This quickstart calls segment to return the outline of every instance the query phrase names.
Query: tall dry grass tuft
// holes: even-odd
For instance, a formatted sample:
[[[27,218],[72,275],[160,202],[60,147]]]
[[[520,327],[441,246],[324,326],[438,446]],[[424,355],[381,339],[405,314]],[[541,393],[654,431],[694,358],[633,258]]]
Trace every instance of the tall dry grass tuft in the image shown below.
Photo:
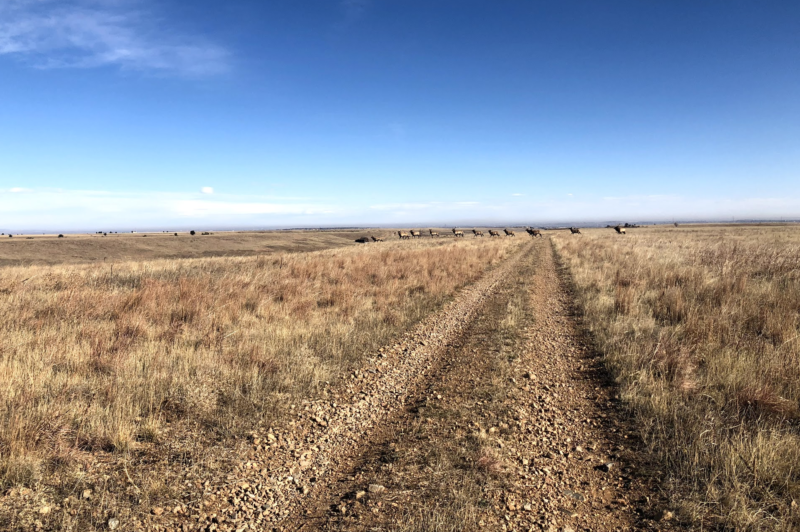
[[[279,420],[281,412],[297,399],[318,393],[326,383],[335,381],[368,354],[426,315],[513,250],[514,242],[424,242],[383,244],[292,255],[120,263],[107,265],[12,268],[0,270],[0,424],[0,487],[46,484],[55,476],[65,485],[86,473],[86,465],[99,459],[110,462],[134,449],[140,454],[173,438],[192,438],[192,430],[220,438],[241,434],[255,425]]]
[[[742,530],[791,530],[800,526],[800,375],[800,229],[793,227],[681,228],[641,228],[622,239],[605,231],[589,231],[581,241],[557,235],[553,244],[571,273],[576,295],[588,326],[621,385],[623,395],[641,423],[646,440],[686,496],[682,507],[684,518]]]

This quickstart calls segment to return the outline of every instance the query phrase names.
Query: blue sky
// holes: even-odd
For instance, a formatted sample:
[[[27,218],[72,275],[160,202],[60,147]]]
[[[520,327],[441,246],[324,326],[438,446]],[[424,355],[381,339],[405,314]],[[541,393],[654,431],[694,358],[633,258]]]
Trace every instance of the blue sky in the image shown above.
[[[0,0],[0,231],[259,227],[376,224],[490,223],[752,217],[800,217],[800,2],[791,1],[602,1],[341,0],[311,1]]]

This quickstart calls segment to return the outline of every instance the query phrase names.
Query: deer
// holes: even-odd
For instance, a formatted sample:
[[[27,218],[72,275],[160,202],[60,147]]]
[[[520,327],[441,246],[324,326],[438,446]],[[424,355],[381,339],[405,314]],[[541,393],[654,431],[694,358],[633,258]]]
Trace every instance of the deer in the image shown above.
[[[384,240],[383,238],[379,237],[371,236],[372,241],[375,242],[383,242]]]
[[[580,229],[575,227],[570,227],[571,234],[582,234],[580,231]]]
[[[620,226],[621,225],[616,225],[614,228],[615,231],[619,234],[626,234],[626,232],[625,228]]]
[[[473,229],[472,231],[474,235],[474,237],[484,237],[484,233],[481,231]]]
[[[410,239],[410,235],[407,233],[403,233],[402,231],[398,231],[399,238],[402,240],[405,239]]]
[[[421,236],[421,231],[417,230],[410,230],[410,234],[412,238],[420,238]]]
[[[500,237],[500,233],[498,231],[494,230],[488,230],[490,237]]]
[[[526,232],[532,237],[537,237],[535,236],[543,237],[543,236],[540,230],[536,229],[526,228]]]
[[[463,231],[459,230],[458,230],[455,228],[453,228],[452,231],[454,235],[454,237],[464,237],[464,235]]]
[[[431,229],[429,229],[430,234],[431,238],[438,237],[436,238],[440,237],[440,236],[439,232],[435,232]]]
[[[504,229],[504,231],[507,237],[508,236],[514,237],[516,236],[514,231],[511,231],[507,229]]]

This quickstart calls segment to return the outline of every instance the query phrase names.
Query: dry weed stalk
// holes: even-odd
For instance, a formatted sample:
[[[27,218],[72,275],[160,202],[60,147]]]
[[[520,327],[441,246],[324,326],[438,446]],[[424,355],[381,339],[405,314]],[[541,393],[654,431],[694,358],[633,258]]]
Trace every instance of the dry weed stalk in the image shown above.
[[[712,522],[739,530],[796,529],[800,523],[795,501],[800,501],[800,300],[800,231],[794,227],[732,228],[687,226],[680,228],[639,228],[622,240],[604,231],[588,231],[580,241],[560,235],[554,238],[555,247],[571,273],[578,301],[590,329],[622,387],[622,392],[644,428],[646,441],[661,458],[672,476],[691,491],[683,508],[686,519]]]

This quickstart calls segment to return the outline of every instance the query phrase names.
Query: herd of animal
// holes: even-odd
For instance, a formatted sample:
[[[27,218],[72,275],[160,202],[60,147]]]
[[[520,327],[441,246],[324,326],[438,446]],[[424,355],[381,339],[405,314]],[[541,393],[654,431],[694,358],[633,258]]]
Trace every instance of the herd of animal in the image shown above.
[[[402,240],[417,238],[422,238],[423,234],[422,230],[416,230],[412,229],[407,232],[398,229],[397,233],[398,237]],[[379,238],[374,236],[358,238],[356,242],[362,243],[373,242],[384,242],[383,238]],[[544,236],[541,230],[527,227],[524,231],[532,237],[542,237]],[[627,224],[624,226],[618,225],[611,227],[619,234],[626,235],[626,228],[639,227]],[[451,230],[454,238],[462,238],[466,235],[463,230],[453,228]],[[502,237],[500,230],[489,229],[488,233],[490,237]],[[483,231],[475,229],[471,229],[473,237],[485,237]],[[503,233],[508,237],[515,237],[517,233],[508,229],[502,229]],[[442,236],[439,232],[429,229],[428,231],[431,238],[438,238]],[[579,227],[569,227],[570,234],[582,234]],[[676,228],[679,225],[675,223]]]
[[[423,237],[422,236],[422,231],[418,230],[409,230],[407,233],[401,230],[396,232],[401,240]],[[454,238],[463,238],[465,235],[464,231],[453,227],[452,231]],[[536,229],[526,228],[526,232],[532,236],[543,236],[540,230]],[[429,233],[431,238],[437,238],[442,237],[440,233],[429,228]],[[473,237],[485,237],[484,233],[480,230],[472,229]],[[488,230],[490,237],[500,237],[501,235],[499,231],[495,230]],[[506,236],[516,237],[515,232],[508,229],[503,230]],[[380,239],[375,239],[375,237],[370,237],[374,241],[380,241]]]

